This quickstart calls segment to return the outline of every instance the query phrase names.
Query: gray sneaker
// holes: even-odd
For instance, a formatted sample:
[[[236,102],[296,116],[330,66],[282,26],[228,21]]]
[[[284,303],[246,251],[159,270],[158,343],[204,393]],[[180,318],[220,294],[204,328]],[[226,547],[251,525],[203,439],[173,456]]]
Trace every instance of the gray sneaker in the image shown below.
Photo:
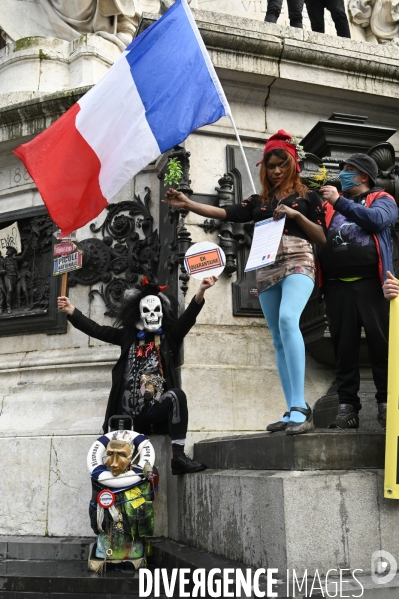
[[[341,403],[338,407],[338,413],[335,421],[329,424],[328,429],[357,429],[359,426],[359,418],[358,413],[352,404]]]
[[[378,421],[380,425],[381,425],[383,429],[386,429],[386,421],[387,407],[387,403],[379,403],[378,406]]]

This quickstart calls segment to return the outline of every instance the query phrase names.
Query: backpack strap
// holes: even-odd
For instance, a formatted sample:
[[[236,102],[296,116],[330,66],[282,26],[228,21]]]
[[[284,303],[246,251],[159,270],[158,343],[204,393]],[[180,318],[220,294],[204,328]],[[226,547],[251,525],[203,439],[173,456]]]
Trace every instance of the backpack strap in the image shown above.
[[[374,192],[368,194],[366,198],[366,204],[365,202],[366,207],[370,207],[373,202],[381,197],[387,197],[394,201],[396,205],[396,203],[395,199],[390,194],[383,190],[378,191]]]
[[[326,227],[328,228],[334,215],[335,210],[333,206],[328,202],[324,201],[322,205],[325,211],[325,217]]]

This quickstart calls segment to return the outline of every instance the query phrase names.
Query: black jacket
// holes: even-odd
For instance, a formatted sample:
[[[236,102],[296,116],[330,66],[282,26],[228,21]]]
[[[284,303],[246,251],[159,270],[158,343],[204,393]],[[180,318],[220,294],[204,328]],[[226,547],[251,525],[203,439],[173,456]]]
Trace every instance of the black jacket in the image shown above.
[[[108,421],[110,417],[120,413],[122,394],[124,369],[129,350],[136,337],[137,331],[134,325],[131,330],[109,326],[101,326],[85,316],[75,307],[74,313],[67,318],[75,327],[90,336],[105,342],[121,346],[121,354],[112,371],[112,385],[108,401],[103,428],[103,432],[108,432]],[[161,352],[164,374],[166,381],[166,389],[179,388],[179,383],[175,366],[175,362],[182,341],[195,323],[196,319],[204,304],[204,300],[199,305],[194,298],[170,331],[166,332],[161,341]]]

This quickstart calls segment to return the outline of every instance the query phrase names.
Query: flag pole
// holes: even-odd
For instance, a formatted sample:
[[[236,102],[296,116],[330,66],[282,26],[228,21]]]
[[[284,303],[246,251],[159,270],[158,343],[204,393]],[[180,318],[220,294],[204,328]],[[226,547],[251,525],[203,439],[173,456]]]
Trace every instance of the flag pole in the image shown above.
[[[254,194],[257,194],[251,171],[250,170],[248,162],[245,154],[244,149],[235,124],[231,111],[228,115],[231,121],[238,142],[247,171],[252,189]]]

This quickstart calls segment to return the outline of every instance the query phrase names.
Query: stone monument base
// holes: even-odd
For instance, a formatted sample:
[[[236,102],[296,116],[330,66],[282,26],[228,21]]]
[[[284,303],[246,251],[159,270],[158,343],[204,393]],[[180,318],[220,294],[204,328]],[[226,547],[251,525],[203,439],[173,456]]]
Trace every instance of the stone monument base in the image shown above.
[[[383,498],[383,433],[358,432],[336,433],[317,431],[310,434],[287,438],[282,434],[267,434],[216,439],[199,443],[195,447],[195,459],[207,461],[211,469],[193,476],[179,477],[174,485],[169,485],[169,504],[176,504],[177,509],[169,515],[169,535],[176,540],[248,565],[254,568],[278,568],[280,573],[294,569],[298,575],[317,570],[324,574],[331,568],[357,568],[370,573],[372,553],[378,550],[385,550],[397,556],[399,552],[399,502]]]

